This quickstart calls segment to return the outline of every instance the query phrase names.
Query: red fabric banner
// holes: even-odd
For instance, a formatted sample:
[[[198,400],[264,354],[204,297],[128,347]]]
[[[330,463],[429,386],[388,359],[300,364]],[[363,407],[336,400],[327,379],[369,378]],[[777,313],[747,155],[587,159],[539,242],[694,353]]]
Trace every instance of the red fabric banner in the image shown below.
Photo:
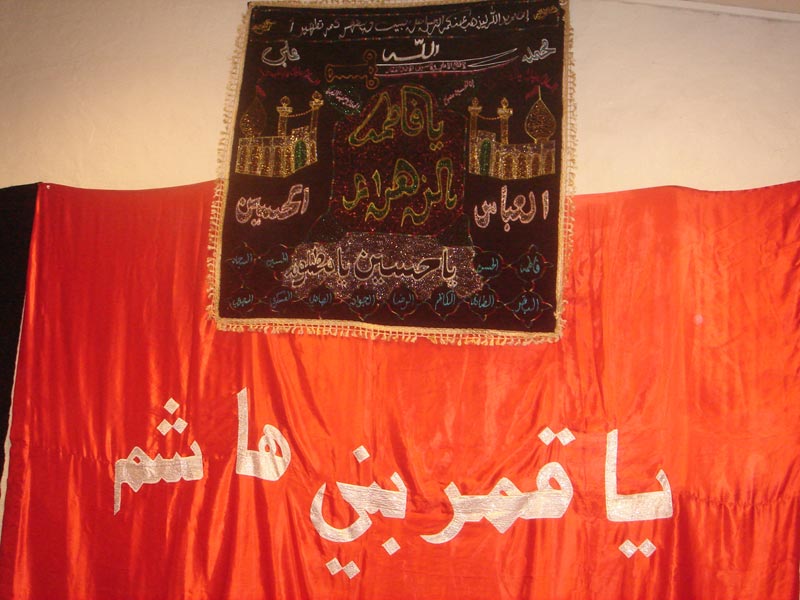
[[[32,241],[28,290],[12,410],[7,488],[0,544],[0,597],[53,599],[441,598],[626,599],[798,598],[800,547],[797,533],[800,490],[800,303],[800,183],[740,192],[711,193],[671,187],[576,198],[574,249],[567,281],[564,337],[559,343],[524,347],[459,347],[346,338],[216,331],[206,312],[207,235],[213,182],[164,190],[113,193],[41,185]]]

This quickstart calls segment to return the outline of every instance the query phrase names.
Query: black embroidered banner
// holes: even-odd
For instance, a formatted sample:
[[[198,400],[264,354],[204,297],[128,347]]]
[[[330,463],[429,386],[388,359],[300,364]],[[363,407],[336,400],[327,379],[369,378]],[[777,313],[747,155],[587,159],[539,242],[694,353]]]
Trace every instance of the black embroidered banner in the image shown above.
[[[337,4],[284,2],[250,5],[246,43],[239,71],[237,107],[232,117],[227,178],[221,181],[212,228],[212,312],[220,328],[350,334],[409,339],[421,336],[442,342],[523,343],[558,339],[560,332],[561,294],[567,241],[565,192],[569,151],[569,35],[564,0],[513,1],[405,5],[384,3]]]

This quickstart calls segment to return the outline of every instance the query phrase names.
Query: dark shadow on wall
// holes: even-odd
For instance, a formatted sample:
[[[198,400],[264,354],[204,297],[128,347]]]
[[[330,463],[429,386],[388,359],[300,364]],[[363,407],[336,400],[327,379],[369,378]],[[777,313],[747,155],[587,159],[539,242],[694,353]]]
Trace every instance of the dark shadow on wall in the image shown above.
[[[0,189],[0,467],[5,463],[4,447],[8,428],[17,349],[25,294],[30,241],[38,188],[38,184],[29,184]]]

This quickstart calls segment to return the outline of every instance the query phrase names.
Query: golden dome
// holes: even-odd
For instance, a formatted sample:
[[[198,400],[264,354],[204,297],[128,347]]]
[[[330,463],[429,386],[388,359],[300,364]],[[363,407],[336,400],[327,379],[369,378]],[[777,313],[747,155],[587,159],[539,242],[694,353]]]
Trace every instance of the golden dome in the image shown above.
[[[266,112],[258,95],[256,94],[240,120],[240,129],[243,136],[248,137],[259,137],[263,132],[266,126],[267,120]]]
[[[539,97],[527,114],[524,125],[526,133],[537,143],[548,140],[555,134],[557,127],[556,119],[542,99],[540,86],[538,91]]]

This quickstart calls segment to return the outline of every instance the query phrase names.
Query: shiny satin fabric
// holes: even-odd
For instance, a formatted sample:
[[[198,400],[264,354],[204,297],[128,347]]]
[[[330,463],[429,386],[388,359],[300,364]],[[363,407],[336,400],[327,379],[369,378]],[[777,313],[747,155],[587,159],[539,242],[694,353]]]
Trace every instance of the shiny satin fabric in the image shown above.
[[[750,191],[712,193],[669,187],[575,198],[574,243],[566,290],[566,330],[560,343],[523,347],[446,346],[319,336],[216,331],[206,312],[207,234],[213,182],[163,190],[114,192],[41,185],[33,234],[28,290],[12,411],[9,475],[0,548],[0,598],[89,599],[403,598],[660,599],[798,598],[799,416],[800,182]],[[286,459],[264,479],[236,462],[247,452]],[[115,479],[130,477],[136,458],[152,468],[139,488],[119,480],[119,510],[115,514]],[[623,520],[611,520],[610,474],[618,498],[643,498],[642,511],[619,506]],[[155,467],[178,456],[171,476]],[[200,449],[201,474],[188,462]],[[246,428],[238,408],[246,395]]]

